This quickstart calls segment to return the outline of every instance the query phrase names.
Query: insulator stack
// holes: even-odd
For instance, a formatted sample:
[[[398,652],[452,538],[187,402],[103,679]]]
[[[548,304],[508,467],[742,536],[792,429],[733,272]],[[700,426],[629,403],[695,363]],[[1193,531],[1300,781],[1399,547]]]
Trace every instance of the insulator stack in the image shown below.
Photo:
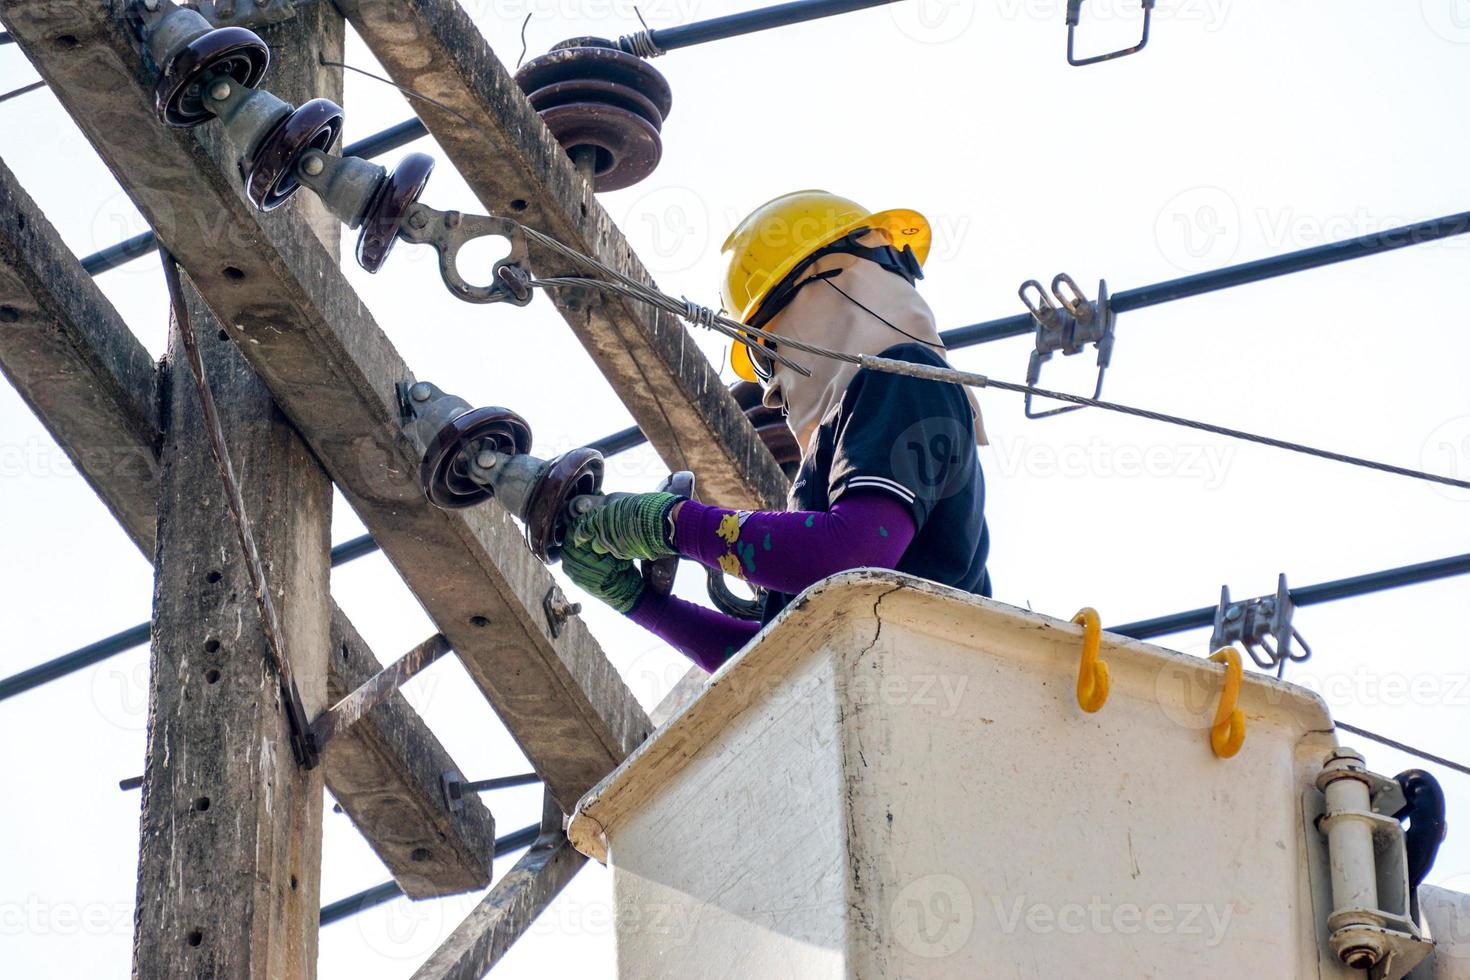
[[[617,49],[613,42],[599,38],[577,38],[557,44],[551,51],[526,63],[515,75],[516,81],[563,148],[575,161],[586,161],[594,189],[599,192],[627,188],[651,175],[662,156],[661,129],[671,109],[671,91],[665,76],[641,59]]]

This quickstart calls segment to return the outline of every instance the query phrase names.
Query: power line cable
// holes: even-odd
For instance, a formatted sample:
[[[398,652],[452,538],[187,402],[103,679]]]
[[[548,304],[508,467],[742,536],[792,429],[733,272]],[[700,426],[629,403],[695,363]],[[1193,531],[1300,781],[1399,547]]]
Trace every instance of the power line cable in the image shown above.
[[[565,276],[531,280],[530,285],[548,290],[563,286],[582,286],[617,293],[677,316],[692,325],[710,329],[759,352],[763,356],[782,361],[778,346],[876,371],[979,388],[991,388],[1049,398],[1192,429],[1386,473],[1470,490],[1470,481],[1405,467],[1148,409],[996,379],[976,373],[830,349],[735,321],[712,309],[682,297],[674,298],[540,231],[521,225],[521,232],[535,242],[600,276]],[[802,375],[810,372],[787,360],[788,366]]]
[[[400,897],[403,893],[396,881],[391,880],[321,907],[319,915],[319,925],[328,925]],[[496,839],[494,846],[494,857],[500,857],[531,845],[540,834],[540,824],[533,824]]]
[[[45,87],[47,83],[43,80],[0,94],[0,104],[28,93]]]
[[[1338,721],[1333,723],[1336,728],[1351,732],[1360,736],[1380,743],[1408,754],[1445,767],[1466,775],[1470,775],[1470,765],[1457,762],[1368,730],[1343,722]]]

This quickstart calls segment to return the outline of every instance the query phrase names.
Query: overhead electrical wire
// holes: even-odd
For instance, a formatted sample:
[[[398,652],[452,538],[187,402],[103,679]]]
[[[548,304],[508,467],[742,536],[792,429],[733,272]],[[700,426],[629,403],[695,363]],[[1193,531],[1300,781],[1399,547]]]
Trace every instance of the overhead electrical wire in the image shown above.
[[[599,275],[551,277],[531,280],[530,285],[548,290],[564,286],[581,286],[614,292],[670,313],[693,325],[710,329],[780,361],[783,356],[762,342],[877,371],[980,388],[991,388],[1034,395],[1188,428],[1354,466],[1469,490],[1470,481],[1310,446],[1292,441],[1124,404],[995,379],[977,373],[831,349],[741,323],[705,306],[670,296],[542,232],[522,225],[520,230],[535,243]],[[806,374],[806,369],[792,363],[793,370]]]

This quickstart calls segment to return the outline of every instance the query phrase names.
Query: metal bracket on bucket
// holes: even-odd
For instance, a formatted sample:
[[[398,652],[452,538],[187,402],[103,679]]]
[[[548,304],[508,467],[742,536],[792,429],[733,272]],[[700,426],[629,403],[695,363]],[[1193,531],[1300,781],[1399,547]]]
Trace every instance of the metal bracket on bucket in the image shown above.
[[[1133,46],[1102,54],[1079,59],[1074,56],[1074,42],[1076,29],[1080,20],[1081,7],[1083,0],[1068,0],[1066,16],[1067,32],[1067,59],[1070,66],[1084,66],[1115,59],[1137,53],[1145,47],[1148,41],[1152,11],[1155,5],[1155,0],[1142,0],[1143,18],[1142,32],[1139,42]]]
[[[1055,305],[1037,280],[1027,280],[1017,292],[1037,324],[1034,350],[1031,354],[1026,379],[1028,386],[1035,386],[1039,382],[1042,366],[1057,350],[1068,356],[1079,353],[1091,344],[1096,346],[1098,371],[1093,399],[1100,397],[1106,370],[1110,363],[1114,337],[1115,315],[1110,306],[1106,280],[1100,281],[1096,302],[1088,300],[1072,278],[1064,272],[1052,279],[1051,294],[1059,305]],[[1076,410],[1087,406],[1073,405],[1037,412],[1032,409],[1032,394],[1028,392],[1025,401],[1025,413],[1028,418],[1036,419]]]
[[[1275,669],[1280,677],[1288,660],[1300,662],[1310,658],[1311,649],[1292,624],[1294,607],[1284,573],[1278,577],[1278,587],[1275,594],[1237,602],[1232,601],[1228,586],[1222,586],[1220,602],[1216,609],[1210,648],[1215,649],[1237,642],[1244,647],[1258,667],[1266,670]],[[1293,640],[1300,647],[1299,651],[1293,647]]]

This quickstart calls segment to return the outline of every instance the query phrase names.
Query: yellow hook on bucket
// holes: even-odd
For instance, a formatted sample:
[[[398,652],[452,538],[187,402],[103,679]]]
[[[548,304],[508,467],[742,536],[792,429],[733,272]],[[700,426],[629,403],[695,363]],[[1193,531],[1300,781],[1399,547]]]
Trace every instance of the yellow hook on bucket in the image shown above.
[[[1079,669],[1076,692],[1079,707],[1089,713],[1098,711],[1106,701],[1109,693],[1109,677],[1107,664],[1099,658],[1101,626],[1099,614],[1092,607],[1084,607],[1075,614],[1071,621],[1084,627],[1083,650]]]
[[[1238,752],[1245,738],[1246,728],[1244,713],[1237,705],[1243,674],[1242,662],[1238,651],[1231,646],[1219,649],[1210,655],[1209,660],[1226,665],[1225,683],[1210,732],[1210,744],[1217,757],[1230,758]]]

